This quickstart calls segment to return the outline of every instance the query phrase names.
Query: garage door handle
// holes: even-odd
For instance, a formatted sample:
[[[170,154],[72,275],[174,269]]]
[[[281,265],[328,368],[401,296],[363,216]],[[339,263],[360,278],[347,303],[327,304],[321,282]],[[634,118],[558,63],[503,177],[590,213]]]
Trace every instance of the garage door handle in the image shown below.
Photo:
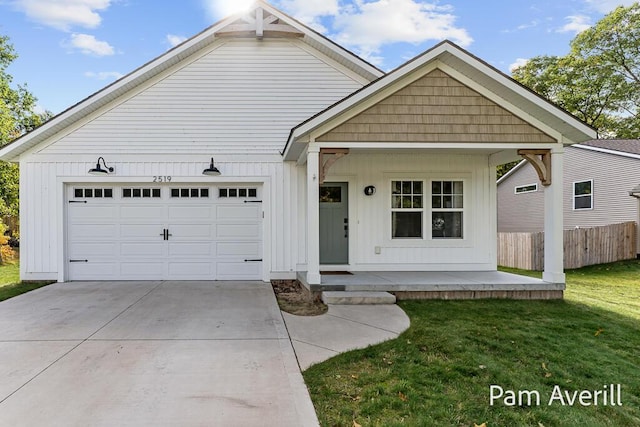
[[[261,262],[264,260],[260,259],[245,259],[244,262]]]

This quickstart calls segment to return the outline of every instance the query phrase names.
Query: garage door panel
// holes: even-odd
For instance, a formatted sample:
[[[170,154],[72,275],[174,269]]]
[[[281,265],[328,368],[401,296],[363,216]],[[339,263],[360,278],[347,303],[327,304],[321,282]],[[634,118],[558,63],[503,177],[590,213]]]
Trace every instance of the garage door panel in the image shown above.
[[[186,204],[188,205],[182,206],[169,206],[169,220],[182,220],[186,219],[193,220],[208,220],[212,219],[213,215],[212,206],[195,206]]]
[[[120,206],[120,218],[123,220],[138,220],[145,221],[164,218],[166,215],[165,211],[166,209],[164,205],[142,205],[133,203],[135,204]]]
[[[155,224],[122,224],[120,227],[120,239],[128,241],[144,239],[145,240],[162,241],[163,239],[162,234],[165,227],[162,223]]]
[[[171,242],[168,247],[169,254],[167,255],[176,257],[180,256],[185,257],[192,257],[196,256],[201,257],[208,257],[212,258],[215,256],[213,243],[209,242],[191,242],[187,243]]]
[[[85,204],[79,205],[72,205],[74,209],[69,209],[69,219],[72,223],[95,222],[102,219],[114,219],[117,215],[117,207],[113,206],[95,205]]]
[[[257,224],[218,224],[216,227],[216,239],[223,240],[239,240],[256,239],[260,234],[260,226]]]
[[[137,257],[164,256],[164,246],[161,241],[156,243],[133,243],[126,242],[120,243],[120,254],[125,256],[132,257]]]
[[[117,274],[119,267],[118,262],[115,261],[111,262],[94,262],[80,263],[78,262],[70,263],[69,272],[70,276],[75,280],[93,280],[98,279],[103,280],[114,279],[118,278]]]
[[[261,242],[216,242],[216,252],[218,257],[231,256],[239,256],[250,257],[255,258],[260,256],[261,248]]]
[[[186,239],[190,241],[197,240],[212,240],[212,226],[210,223],[204,224],[180,224],[170,223],[168,226],[169,232],[173,235],[169,238],[172,240],[184,240]]]
[[[80,224],[76,223],[69,231],[69,238],[71,242],[100,240],[102,241],[106,239],[113,239],[117,231],[117,226],[114,224],[101,224],[97,223],[89,224]]]
[[[171,278],[196,279],[211,279],[215,278],[214,266],[210,261],[204,262],[181,262],[169,261],[169,274]]]
[[[260,276],[262,266],[262,262],[246,262],[242,261],[234,262],[228,262],[220,261],[216,263],[217,267],[217,272],[216,277],[220,280],[250,280]]]
[[[71,246],[69,253],[70,259],[79,259],[77,258],[88,259],[98,257],[104,258],[107,257],[113,258],[117,251],[117,244],[114,242],[78,242]]]
[[[236,221],[244,219],[249,220],[255,220],[261,216],[261,204],[239,204],[237,205],[227,205],[217,206],[216,209],[217,216],[216,217],[218,221]]]
[[[165,263],[161,261],[147,260],[139,260],[141,261],[125,262],[120,262],[120,270],[121,276],[134,278],[141,277],[148,277],[151,279],[159,279],[163,277]]]

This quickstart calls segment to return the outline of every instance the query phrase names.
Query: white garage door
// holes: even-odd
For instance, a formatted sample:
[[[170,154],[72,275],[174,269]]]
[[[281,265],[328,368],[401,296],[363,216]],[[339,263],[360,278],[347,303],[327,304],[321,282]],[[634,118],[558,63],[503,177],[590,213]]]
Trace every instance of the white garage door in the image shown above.
[[[108,186],[74,185],[68,187],[67,238],[68,280],[152,280],[169,279],[192,280],[260,280],[262,276],[262,218],[261,187],[254,185],[232,185],[216,186],[179,184],[175,185],[147,186],[134,185]]]

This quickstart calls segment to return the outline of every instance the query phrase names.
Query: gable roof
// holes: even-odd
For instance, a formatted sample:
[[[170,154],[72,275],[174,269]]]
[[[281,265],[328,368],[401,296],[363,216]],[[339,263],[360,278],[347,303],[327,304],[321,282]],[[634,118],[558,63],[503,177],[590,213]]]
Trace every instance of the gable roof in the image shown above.
[[[270,5],[263,0],[257,0],[248,11],[225,18],[116,81],[107,86],[52,118],[41,126],[26,134],[0,149],[0,160],[14,161],[23,153],[94,112],[140,85],[223,37],[234,36],[233,30],[242,19],[259,9],[279,19],[278,27],[290,26],[300,39],[315,49],[369,81],[375,80],[385,73],[381,70],[307,26]]]
[[[596,139],[572,145],[569,148],[583,149],[596,152],[621,156],[631,158],[640,159],[640,139],[627,140],[617,139]],[[523,160],[514,167],[497,181],[498,185],[506,180],[524,165],[527,162]]]
[[[304,144],[298,142],[328,121],[338,118],[348,110],[364,103],[374,96],[420,68],[439,61],[457,71],[512,105],[516,105],[533,117],[555,129],[573,143],[589,140],[598,137],[595,129],[480,59],[447,39],[417,57],[404,64],[292,129],[283,154],[287,160],[297,159],[304,149]]]

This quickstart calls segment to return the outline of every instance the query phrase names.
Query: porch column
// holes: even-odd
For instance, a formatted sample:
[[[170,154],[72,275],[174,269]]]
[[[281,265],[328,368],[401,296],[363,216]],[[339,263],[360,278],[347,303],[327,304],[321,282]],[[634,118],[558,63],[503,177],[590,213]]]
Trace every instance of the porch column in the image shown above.
[[[319,237],[320,239],[319,227],[319,148],[310,144],[308,148],[307,161],[307,280],[308,284],[321,284],[321,278],[319,270]]]
[[[563,161],[564,149],[553,149],[551,153],[551,185],[545,187],[544,194],[544,206],[545,210],[544,223],[544,265],[543,280],[547,282],[556,283],[565,283],[565,278],[563,260]]]

